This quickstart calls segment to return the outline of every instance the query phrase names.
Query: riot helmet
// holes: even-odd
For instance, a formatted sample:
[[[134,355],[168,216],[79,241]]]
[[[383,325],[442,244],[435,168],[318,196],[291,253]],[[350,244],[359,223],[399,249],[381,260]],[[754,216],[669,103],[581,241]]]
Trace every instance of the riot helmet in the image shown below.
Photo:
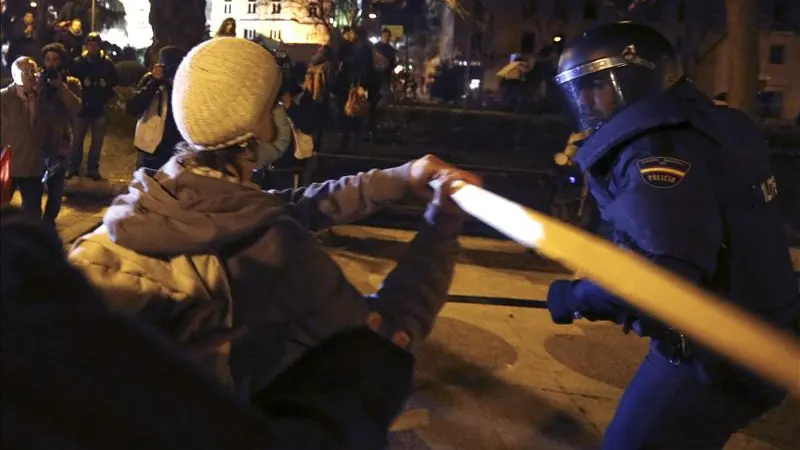
[[[668,40],[654,29],[630,21],[598,26],[585,32],[570,42],[559,59],[558,70],[555,80],[564,94],[576,119],[579,131],[595,131],[617,113],[637,101],[651,97],[666,90],[675,85],[683,78],[684,74],[677,52]]]

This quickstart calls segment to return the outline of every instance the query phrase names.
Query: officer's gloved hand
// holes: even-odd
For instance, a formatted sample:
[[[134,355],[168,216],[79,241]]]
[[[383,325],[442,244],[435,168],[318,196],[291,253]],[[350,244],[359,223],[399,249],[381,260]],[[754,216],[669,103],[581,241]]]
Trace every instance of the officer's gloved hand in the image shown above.
[[[554,323],[561,324],[569,324],[578,318],[584,318],[591,321],[604,320],[622,324],[630,314],[631,310],[627,303],[609,293],[590,280],[584,279],[580,280],[556,280],[550,286],[547,298],[547,305]]]
[[[572,294],[574,280],[557,280],[552,282],[548,290],[547,299],[547,308],[550,313],[552,321],[557,324],[571,324],[576,318],[580,318],[578,311],[579,304],[576,298]]]

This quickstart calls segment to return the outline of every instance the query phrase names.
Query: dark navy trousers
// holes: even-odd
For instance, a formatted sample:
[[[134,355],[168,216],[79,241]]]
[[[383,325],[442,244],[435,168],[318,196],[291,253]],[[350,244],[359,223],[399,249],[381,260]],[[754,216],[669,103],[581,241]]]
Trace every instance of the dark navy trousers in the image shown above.
[[[753,420],[779,405],[786,396],[786,392],[767,384],[753,376],[733,367],[728,368],[716,383],[707,385],[700,381],[695,363],[691,361],[674,364],[654,348],[652,343],[650,351],[625,391],[613,419],[604,436],[603,450],[721,450],[732,434],[745,427]]]

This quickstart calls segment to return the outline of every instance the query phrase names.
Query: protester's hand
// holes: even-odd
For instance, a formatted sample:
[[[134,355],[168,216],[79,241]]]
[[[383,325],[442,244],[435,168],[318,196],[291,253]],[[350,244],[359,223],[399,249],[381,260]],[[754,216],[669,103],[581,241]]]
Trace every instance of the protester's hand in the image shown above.
[[[450,198],[454,181],[463,181],[473,185],[482,186],[482,180],[478,175],[457,168],[432,155],[427,155],[411,163],[409,184],[413,193],[423,201],[432,202],[448,212],[459,212],[460,210]],[[429,183],[434,180],[438,181],[437,186],[433,189]]]
[[[157,80],[162,80],[164,77],[164,68],[163,64],[155,64],[151,73],[153,78]]]
[[[411,343],[411,339],[405,331],[400,330],[388,331],[383,329],[383,318],[378,312],[371,312],[367,318],[366,323],[367,327],[371,329],[375,332],[389,338],[393,343],[403,349],[407,349]]]

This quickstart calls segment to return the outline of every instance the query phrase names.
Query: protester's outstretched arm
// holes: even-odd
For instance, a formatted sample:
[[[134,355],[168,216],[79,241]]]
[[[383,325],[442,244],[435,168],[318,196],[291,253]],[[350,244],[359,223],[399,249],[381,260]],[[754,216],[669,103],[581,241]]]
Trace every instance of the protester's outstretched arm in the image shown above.
[[[427,201],[430,194],[427,184],[432,178],[441,172],[455,168],[431,154],[402,166],[381,170],[375,169],[362,173],[320,183],[316,183],[304,188],[270,192],[281,196],[288,202],[290,215],[312,230],[323,229],[334,225],[348,223],[367,217],[388,204],[405,198],[412,193]]]
[[[287,201],[290,215],[312,230],[324,229],[334,225],[349,223],[371,215],[389,203],[403,199],[408,193],[409,170],[411,163],[384,170],[376,169],[320,183],[315,183],[303,188],[270,192],[281,196]]]

